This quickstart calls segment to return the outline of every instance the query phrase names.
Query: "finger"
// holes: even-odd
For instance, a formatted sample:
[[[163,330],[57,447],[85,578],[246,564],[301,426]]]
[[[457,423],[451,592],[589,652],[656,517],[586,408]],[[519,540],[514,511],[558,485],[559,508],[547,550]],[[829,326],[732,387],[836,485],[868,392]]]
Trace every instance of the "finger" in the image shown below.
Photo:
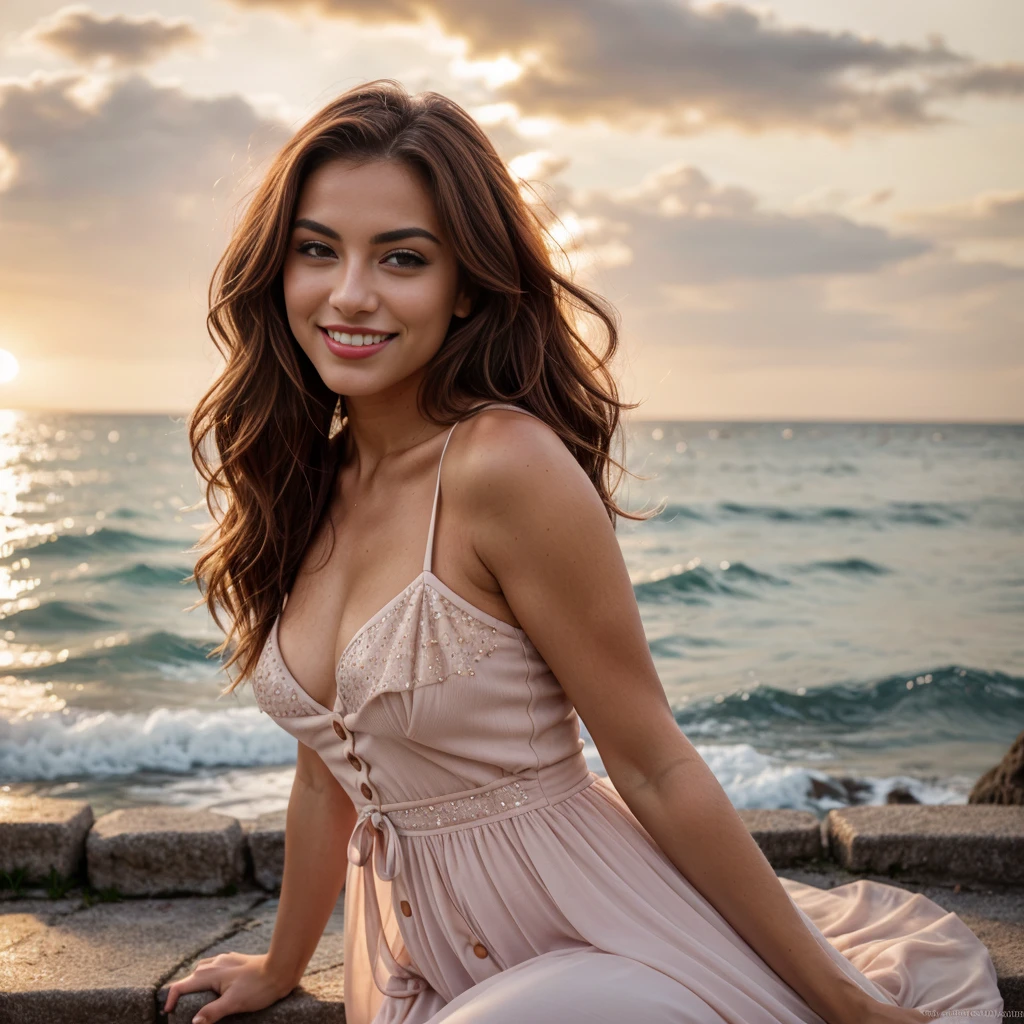
[[[237,1011],[229,997],[225,995],[203,1006],[193,1018],[192,1024],[212,1024]]]
[[[174,1007],[180,995],[198,991],[215,991],[212,986],[212,982],[201,977],[197,978],[195,973],[175,982],[169,987],[165,1007],[165,1012],[170,1012]]]

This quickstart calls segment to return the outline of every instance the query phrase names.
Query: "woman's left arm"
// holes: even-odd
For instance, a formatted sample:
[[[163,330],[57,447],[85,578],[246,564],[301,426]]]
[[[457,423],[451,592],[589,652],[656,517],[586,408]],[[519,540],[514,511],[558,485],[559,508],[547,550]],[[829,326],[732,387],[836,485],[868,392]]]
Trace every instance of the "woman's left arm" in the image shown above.
[[[677,725],[651,657],[628,572],[610,522],[595,488],[556,434],[544,424],[516,412],[497,410],[472,417],[450,478],[449,501],[460,504],[459,520],[470,524],[472,546],[498,582],[508,604],[577,709],[597,747],[610,779],[632,812],[676,867],[761,957],[817,1013],[831,1024],[868,1020],[925,1021],[927,1016],[881,1004],[842,971],[818,944],[712,772]]]

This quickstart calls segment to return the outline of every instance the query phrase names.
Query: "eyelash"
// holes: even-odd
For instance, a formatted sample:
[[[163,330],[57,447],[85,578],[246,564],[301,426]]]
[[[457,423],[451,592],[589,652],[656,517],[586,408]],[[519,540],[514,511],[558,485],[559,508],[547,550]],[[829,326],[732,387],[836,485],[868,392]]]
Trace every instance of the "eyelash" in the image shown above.
[[[333,255],[331,248],[320,241],[307,241],[297,246],[297,251],[314,259],[324,259],[328,257],[314,255],[314,249],[326,250]],[[411,264],[390,264],[394,267],[405,269],[415,266],[425,266],[428,262],[415,251],[404,250],[395,250],[387,254],[386,259],[393,256],[402,255],[413,257],[415,262]]]

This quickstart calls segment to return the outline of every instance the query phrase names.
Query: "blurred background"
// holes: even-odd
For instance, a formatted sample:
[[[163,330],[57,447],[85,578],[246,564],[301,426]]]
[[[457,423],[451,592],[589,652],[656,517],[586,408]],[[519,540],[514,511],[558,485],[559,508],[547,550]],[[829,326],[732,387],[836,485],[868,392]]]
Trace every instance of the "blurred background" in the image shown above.
[[[529,198],[557,214],[552,230],[577,278],[618,306],[624,343],[615,367],[625,399],[643,403],[626,420],[628,479],[617,496],[630,509],[667,502],[659,518],[617,528],[653,654],[675,714],[738,806],[827,809],[855,802],[963,802],[975,778],[998,760],[1024,721],[1024,8],[1014,0],[857,0],[700,3],[683,0],[510,0],[500,5],[441,0],[380,5],[354,0],[209,0],[73,5],[7,0],[0,9],[0,791],[86,797],[97,811],[149,801],[208,807],[248,816],[286,804],[296,742],[256,708],[248,688],[218,699],[225,678],[208,654],[220,639],[204,608],[192,611],[191,547],[208,521],[187,448],[184,418],[219,366],[204,327],[208,275],[269,155],[318,107],[355,84],[381,76],[450,95],[480,120]]]

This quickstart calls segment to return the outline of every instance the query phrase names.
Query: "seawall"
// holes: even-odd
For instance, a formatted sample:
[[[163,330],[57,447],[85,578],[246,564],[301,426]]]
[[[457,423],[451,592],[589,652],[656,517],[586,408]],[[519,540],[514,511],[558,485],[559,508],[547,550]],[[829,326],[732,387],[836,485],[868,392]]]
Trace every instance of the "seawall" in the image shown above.
[[[87,802],[33,797],[0,797],[0,1019],[11,1024],[57,1024],[98,1019],[110,1024],[188,1020],[213,994],[199,992],[183,998],[170,1018],[160,1012],[167,983],[190,972],[195,960],[223,951],[264,952],[269,944],[284,861],[284,811],[244,821],[223,814],[158,805],[114,811],[96,819]],[[777,874],[827,888],[864,877],[921,892],[962,918],[989,947],[1007,1010],[1024,1012],[1024,808],[983,805],[885,805],[832,810],[822,822],[808,811],[756,810],[738,812]],[[255,1022],[343,1022],[343,899],[337,906],[300,987],[280,1003],[244,1019]]]

